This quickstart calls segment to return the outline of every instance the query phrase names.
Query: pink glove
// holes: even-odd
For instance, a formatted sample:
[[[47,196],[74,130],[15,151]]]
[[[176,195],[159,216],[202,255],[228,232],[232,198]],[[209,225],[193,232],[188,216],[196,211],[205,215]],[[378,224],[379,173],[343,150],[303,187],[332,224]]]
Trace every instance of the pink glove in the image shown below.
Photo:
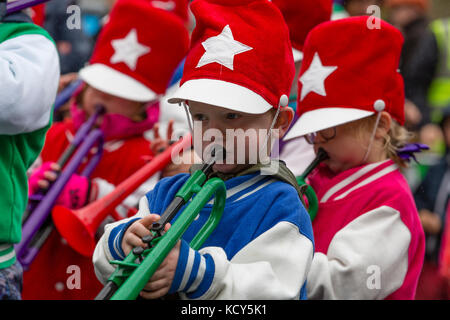
[[[71,209],[77,209],[82,207],[87,204],[90,188],[90,180],[86,177],[75,174],[73,174],[67,183],[57,200],[56,203]]]
[[[56,201],[56,204],[64,206],[72,209],[76,209],[84,206],[87,202],[90,190],[90,180],[86,177],[75,174],[73,174],[60,194],[60,195]],[[40,189],[39,182],[41,180],[46,180],[50,183],[54,182],[51,181],[45,176],[47,172],[51,172],[55,173],[55,170],[51,169],[53,162],[46,162],[32,173],[29,179],[29,196],[33,195]]]
[[[46,162],[43,164],[38,168],[34,170],[28,180],[29,186],[29,196],[35,194],[40,188],[39,184],[37,183],[41,180],[47,180],[45,176],[43,175],[47,172],[52,172],[51,165],[52,167],[53,162]]]

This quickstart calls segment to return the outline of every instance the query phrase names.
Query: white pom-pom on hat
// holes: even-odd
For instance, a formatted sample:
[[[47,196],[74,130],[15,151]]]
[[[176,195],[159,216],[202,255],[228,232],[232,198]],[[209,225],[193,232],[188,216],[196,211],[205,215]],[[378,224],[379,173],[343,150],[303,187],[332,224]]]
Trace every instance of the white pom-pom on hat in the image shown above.
[[[280,98],[279,105],[281,107],[286,107],[289,103],[289,99],[287,95],[283,94]]]
[[[386,106],[386,102],[385,104],[384,100],[378,99],[380,100],[375,101],[374,105],[374,109],[378,112],[380,112],[384,110]]]

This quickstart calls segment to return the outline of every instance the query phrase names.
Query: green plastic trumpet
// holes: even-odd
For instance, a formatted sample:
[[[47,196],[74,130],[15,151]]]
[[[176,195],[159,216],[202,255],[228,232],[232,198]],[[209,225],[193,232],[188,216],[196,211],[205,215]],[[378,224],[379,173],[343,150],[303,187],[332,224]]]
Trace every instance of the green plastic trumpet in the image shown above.
[[[177,193],[175,197],[161,216],[160,220],[151,227],[152,236],[148,239],[142,241],[149,243],[149,249],[134,248],[123,261],[114,260],[110,263],[118,266],[109,279],[102,291],[97,295],[96,300],[132,300],[136,299],[154,273],[197,216],[202,208],[214,197],[214,202],[210,216],[189,245],[197,251],[217,226],[221,218],[225,206],[226,194],[226,189],[224,181],[218,178],[206,179],[211,170],[215,160],[204,165],[202,169],[194,172]],[[161,235],[166,223],[170,222],[178,212],[192,197],[192,200],[174,222],[165,234]]]

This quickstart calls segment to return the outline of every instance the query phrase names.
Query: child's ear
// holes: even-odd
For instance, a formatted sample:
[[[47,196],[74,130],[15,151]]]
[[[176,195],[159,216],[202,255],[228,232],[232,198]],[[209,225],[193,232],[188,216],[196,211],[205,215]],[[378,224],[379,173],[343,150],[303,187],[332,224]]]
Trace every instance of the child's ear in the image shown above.
[[[280,107],[280,109],[277,121],[275,127],[274,125],[274,129],[278,129],[279,130],[279,134],[278,138],[280,139],[285,135],[289,128],[293,120],[294,116],[294,111],[291,107],[287,106],[285,107]]]
[[[382,111],[381,113],[379,122],[376,134],[377,139],[378,138],[383,138],[387,135],[391,128],[392,123],[392,119],[391,115],[387,112],[386,111]]]

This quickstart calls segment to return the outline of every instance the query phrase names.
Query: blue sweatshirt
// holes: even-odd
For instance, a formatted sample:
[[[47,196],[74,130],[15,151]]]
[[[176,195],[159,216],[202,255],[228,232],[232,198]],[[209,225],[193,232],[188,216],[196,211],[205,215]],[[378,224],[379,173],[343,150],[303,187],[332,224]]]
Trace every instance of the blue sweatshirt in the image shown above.
[[[191,225],[183,236],[177,268],[170,292],[179,292],[182,299],[306,299],[306,277],[312,260],[314,247],[312,228],[309,216],[303,206],[295,189],[290,185],[265,175],[253,174],[233,178],[225,182],[227,190],[227,198],[223,215],[220,223],[198,252],[187,246],[207,219],[212,207],[212,201],[201,210],[198,217]],[[189,179],[189,174],[181,174],[173,177],[162,179],[151,192],[141,199],[139,211],[135,217],[117,222],[105,227],[105,233],[99,241],[94,254],[94,263],[97,275],[104,283],[114,269],[108,262],[112,259],[121,259],[125,257],[121,247],[123,235],[127,227],[137,219],[150,213],[162,214],[179,189]]]

